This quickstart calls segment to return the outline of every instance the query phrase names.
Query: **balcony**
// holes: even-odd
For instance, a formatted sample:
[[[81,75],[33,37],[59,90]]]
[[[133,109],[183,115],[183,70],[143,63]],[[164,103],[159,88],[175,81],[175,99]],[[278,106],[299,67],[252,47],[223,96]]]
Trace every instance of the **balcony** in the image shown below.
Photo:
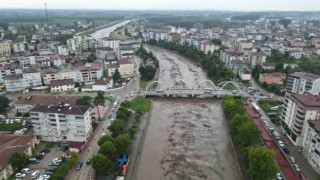
[[[301,133],[301,129],[299,128],[297,128],[294,124],[293,130],[295,133],[300,135]]]

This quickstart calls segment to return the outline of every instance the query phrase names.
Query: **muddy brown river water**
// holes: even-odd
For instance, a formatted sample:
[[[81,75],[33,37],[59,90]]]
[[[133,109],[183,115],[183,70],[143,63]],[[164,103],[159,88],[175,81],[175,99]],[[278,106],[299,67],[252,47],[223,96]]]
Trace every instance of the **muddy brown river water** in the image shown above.
[[[221,100],[213,99],[164,99],[157,98],[152,100],[153,106],[149,124],[144,142],[138,167],[135,177],[136,180],[196,180],[201,179],[220,180],[242,180],[239,166],[228,131],[226,121],[223,114]],[[195,87],[202,79],[206,79],[205,73],[198,67],[183,57],[169,51],[155,47],[148,47],[157,57],[160,62],[160,69],[159,80],[163,82],[168,87],[176,80],[183,79],[184,81],[175,85],[175,87],[183,87],[190,86]]]

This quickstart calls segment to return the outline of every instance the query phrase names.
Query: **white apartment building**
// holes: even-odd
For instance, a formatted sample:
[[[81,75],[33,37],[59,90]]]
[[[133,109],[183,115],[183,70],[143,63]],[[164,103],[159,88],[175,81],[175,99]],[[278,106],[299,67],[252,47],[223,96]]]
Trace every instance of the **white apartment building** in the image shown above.
[[[76,81],[77,79],[77,75],[78,71],[74,69],[62,69],[64,70],[60,70],[58,73],[58,79],[73,79],[73,81]]]
[[[304,152],[308,160],[309,164],[311,164],[318,173],[320,173],[320,121],[318,120],[310,120],[307,125],[306,130],[303,137],[304,137],[303,140],[302,146],[303,145]]]
[[[113,38],[105,37],[107,38],[103,38],[101,41],[102,45],[101,43],[102,47],[109,47],[113,49],[115,51],[117,51],[119,47],[119,40],[111,39]]]
[[[255,52],[250,54],[248,65],[249,64],[251,68],[253,68],[257,65],[263,66],[261,65],[264,64],[266,61],[267,55],[265,53],[261,52]]]
[[[319,95],[320,91],[320,76],[303,72],[295,72],[293,73],[288,75],[286,86],[286,91],[290,93],[304,94],[304,93],[309,91],[313,94],[315,95]]]
[[[62,79],[60,80],[51,80],[50,83],[51,92],[59,92],[70,91],[74,91],[75,87],[74,88],[74,83],[73,79]]]
[[[200,50],[204,52],[206,54],[208,54],[209,51],[212,53],[220,47],[218,46],[217,46],[209,42],[203,42],[205,43],[201,43],[200,48]]]
[[[97,79],[101,79],[101,78],[103,75],[103,70],[104,68],[102,63],[100,62],[96,62],[92,63],[87,63],[84,65],[79,65],[74,68],[77,70],[76,82],[89,82],[93,81]]]
[[[244,53],[240,51],[232,50],[228,50],[223,52],[222,52],[220,56],[220,59],[223,64],[227,67],[230,68],[232,68],[233,64],[233,61],[243,61],[244,63]]]
[[[76,51],[81,49],[81,36],[76,36],[71,39],[68,39],[67,42],[67,44],[69,51]]]
[[[291,140],[294,145],[298,146],[302,146],[302,141],[304,137],[307,126],[309,120],[320,120],[320,96],[315,96],[309,93],[307,94],[294,94],[286,93],[285,97],[284,106],[282,109],[281,118],[281,122],[284,128],[287,133],[288,138]]]
[[[25,50],[25,44],[22,42],[16,42],[14,43],[13,44],[13,50],[15,53],[20,52],[24,52]]]
[[[25,84],[23,80],[23,76],[21,75],[6,75],[4,78],[4,83],[6,87],[6,91],[9,92],[13,92],[24,91],[26,87],[25,88]]]
[[[34,133],[37,137],[43,141],[59,142],[63,141],[86,142],[90,137],[92,133],[91,118],[91,108],[88,106],[82,106],[70,105],[66,104],[64,105],[52,105],[54,106],[41,105],[37,106],[30,110],[31,121],[32,121]]]
[[[6,40],[4,41],[0,41],[0,54],[11,53],[11,47],[12,41],[10,40]]]
[[[41,72],[40,72],[35,68],[28,68],[30,69],[25,69],[23,72],[23,79],[24,85],[26,88],[33,87],[42,86],[42,79]]]

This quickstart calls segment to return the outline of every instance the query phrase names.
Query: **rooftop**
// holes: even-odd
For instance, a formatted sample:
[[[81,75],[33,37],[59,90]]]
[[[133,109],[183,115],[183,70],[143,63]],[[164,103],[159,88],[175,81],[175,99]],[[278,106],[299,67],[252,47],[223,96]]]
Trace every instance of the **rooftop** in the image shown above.
[[[88,106],[77,106],[79,105],[62,106],[56,105],[52,106],[42,105],[38,105],[30,110],[30,112],[36,112],[51,113],[66,114],[79,115],[83,115],[91,108]]]
[[[312,128],[313,127],[316,131],[318,133],[320,133],[320,121],[316,120],[309,120],[308,122]]]
[[[63,79],[61,80],[51,80],[50,83],[50,87],[60,86],[67,85],[73,85],[74,83],[73,79]]]
[[[305,106],[310,107],[320,107],[320,96],[316,96],[308,93],[306,94],[292,94],[288,96],[290,96],[295,100],[299,102]]]
[[[83,96],[56,96],[38,95],[30,95],[32,96],[18,97],[17,100],[16,104],[36,105],[57,105],[61,102],[64,102],[68,104],[75,105],[78,98],[79,99]]]
[[[301,78],[302,78],[310,80],[314,80],[320,78],[320,76],[308,73],[302,72],[295,72],[289,75],[294,77]]]
[[[119,60],[119,64],[132,64],[134,63],[130,60],[132,59],[127,58],[123,58]]]
[[[94,86],[95,85],[107,85],[112,79],[112,77],[107,77],[103,79],[101,79],[95,80]]]

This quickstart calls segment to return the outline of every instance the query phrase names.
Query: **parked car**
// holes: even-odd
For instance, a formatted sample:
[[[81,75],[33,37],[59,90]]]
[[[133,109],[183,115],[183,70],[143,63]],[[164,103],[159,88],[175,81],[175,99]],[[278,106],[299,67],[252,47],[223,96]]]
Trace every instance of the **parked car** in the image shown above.
[[[54,172],[53,170],[49,169],[48,168],[45,172],[45,174],[50,175]]]
[[[55,161],[53,162],[52,162],[48,165],[51,166],[57,166],[61,163],[59,161]]]
[[[21,171],[23,173],[28,174],[32,171],[28,168],[23,168]]]
[[[91,163],[91,159],[90,158],[86,161],[86,165],[90,165]]]
[[[282,141],[278,141],[278,143],[280,147],[284,147],[284,143]]]
[[[62,160],[59,158],[54,158],[53,157],[52,162],[59,162],[59,164]]]
[[[295,157],[289,157],[289,158],[292,163],[296,163],[295,159],[293,158]]]
[[[26,125],[26,121],[25,119],[22,123],[23,127],[24,126]]]
[[[286,131],[284,129],[282,132],[283,135],[286,135]]]
[[[47,149],[43,149],[39,152],[50,153],[50,149],[45,148]]]
[[[48,180],[50,177],[50,175],[45,174],[41,175],[38,179],[39,180]]]
[[[39,175],[39,171],[35,171],[31,174],[31,178],[34,179]]]
[[[15,176],[17,178],[22,178],[26,177],[26,174],[24,173],[16,173]]]
[[[13,124],[14,123],[14,119],[10,119],[10,124]]]
[[[277,180],[283,180],[283,178],[281,174],[282,173],[277,173],[276,178],[277,176]]]
[[[10,122],[10,120],[8,119],[6,119],[6,124],[9,124]]]
[[[35,156],[37,157],[35,158],[42,159],[43,159],[44,156],[40,154],[39,154]]]
[[[109,113],[108,118],[111,118],[113,116],[110,114]]]
[[[274,132],[274,128],[268,128],[268,129],[272,134]]]
[[[296,171],[299,172],[300,172],[300,169],[298,165],[296,164],[293,165]]]
[[[76,170],[79,171],[80,170],[82,166],[82,162],[80,162],[82,161],[78,162],[76,166]]]
[[[289,154],[290,153],[288,148],[284,147],[283,150],[285,153]]]
[[[62,148],[61,146],[61,150],[64,152],[68,150],[69,148],[69,146],[63,146]]]

